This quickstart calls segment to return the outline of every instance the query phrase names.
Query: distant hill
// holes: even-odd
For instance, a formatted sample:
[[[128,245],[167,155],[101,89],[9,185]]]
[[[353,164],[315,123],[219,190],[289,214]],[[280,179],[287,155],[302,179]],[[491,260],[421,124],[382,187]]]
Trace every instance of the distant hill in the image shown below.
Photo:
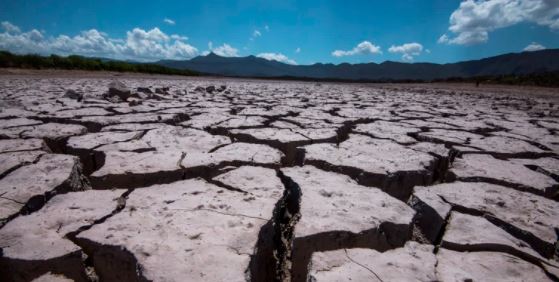
[[[275,61],[271,61],[253,56],[241,57],[222,57],[212,53],[205,56],[199,56],[189,60],[162,60],[154,63],[167,67],[190,70],[208,74],[243,77],[281,77],[327,79],[352,80],[433,80],[453,78],[457,77],[462,78],[508,75],[522,75],[555,72],[559,71],[559,48],[539,51],[506,54],[477,60],[446,64],[420,63],[406,63],[387,61],[379,64],[375,63],[350,64],[346,63],[338,64],[291,65]]]
[[[351,81],[378,82],[431,82],[436,81],[459,82],[471,82],[554,87],[559,87],[559,48],[539,51],[507,54],[483,59],[447,64],[419,63],[404,63],[388,61],[379,64],[375,63],[351,64],[347,63],[337,64],[290,65],[253,56],[241,57],[222,57],[213,53],[188,60],[164,60],[151,63],[143,63],[102,58],[94,58],[72,55],[66,57],[54,55],[44,56],[31,54],[19,55],[0,50],[0,68],[13,68],[103,70],[110,71],[194,76],[207,74],[223,76],[304,80]]]

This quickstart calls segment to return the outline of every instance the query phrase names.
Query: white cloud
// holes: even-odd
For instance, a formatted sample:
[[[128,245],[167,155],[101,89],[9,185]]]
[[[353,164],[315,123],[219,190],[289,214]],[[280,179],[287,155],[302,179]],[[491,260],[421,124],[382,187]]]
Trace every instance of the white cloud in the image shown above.
[[[494,30],[511,26],[519,23],[526,22],[548,27],[552,29],[559,29],[559,1],[555,0],[466,0],[461,3],[458,9],[451,14],[449,31],[456,35],[452,38],[445,34],[439,38],[438,43],[465,45],[484,43],[488,41],[489,33]]]
[[[147,31],[139,28],[135,28],[131,31],[127,31],[127,40],[135,42],[142,41],[156,42],[159,41],[168,41],[169,37],[158,28],[157,27]]]
[[[197,49],[185,43],[184,41],[170,38],[170,37],[157,28],[146,31],[139,28],[135,28],[131,31],[128,31],[125,46],[125,53],[126,55],[141,59],[147,59],[170,58],[174,59],[183,58],[189,58],[197,54]]]
[[[393,45],[390,47],[388,51],[392,53],[407,53],[411,54],[416,55],[420,54],[423,50],[423,46],[418,43],[414,42],[412,43],[406,43],[402,45],[397,46]]]
[[[237,57],[239,56],[238,51],[238,49],[234,48],[231,46],[227,44],[223,44],[222,46],[219,46],[212,51],[218,55],[228,57]]]
[[[166,17],[163,21],[167,24],[171,25],[175,25],[175,21],[171,19],[167,18]]]
[[[227,57],[239,57],[239,50],[225,43],[222,45],[215,48],[213,48],[213,44],[210,40],[210,42],[208,42],[208,51],[204,51],[201,55],[206,55],[210,53],[210,51],[220,56]]]
[[[167,35],[158,28],[154,28],[148,31],[139,28],[135,28],[127,32],[125,38],[110,38],[107,34],[94,29],[83,31],[74,36],[63,35],[46,37],[39,31],[34,29],[26,32],[15,32],[20,29],[16,27],[16,29],[12,28],[10,32],[6,31],[0,34],[0,49],[6,50],[16,53],[35,53],[47,55],[52,54],[68,55],[73,54],[88,56],[104,57],[122,59],[128,59],[142,61],[146,61],[162,59],[185,59],[193,57],[198,53],[198,50],[185,42],[187,38],[179,35]]]
[[[301,48],[299,47],[298,46],[295,50],[295,53],[300,53],[301,52]]]
[[[254,30],[252,34],[249,38],[250,41],[254,41],[255,39],[256,38],[261,36],[261,34],[258,30]]]
[[[375,45],[368,41],[363,41],[351,50],[346,51],[342,50],[336,50],[332,52],[332,55],[336,57],[349,56],[351,56],[359,54],[365,55],[366,54],[382,54],[381,48],[380,47]]]
[[[528,45],[528,46],[523,49],[523,51],[529,51],[527,52],[533,51],[537,51],[546,49],[546,47],[538,43],[534,42]]]
[[[262,29],[269,33],[270,29],[268,25],[264,25],[263,27],[260,27],[256,29],[254,29],[250,37],[249,38],[250,41],[253,41],[259,37],[263,36],[262,35]]]
[[[12,33],[19,33],[21,32],[19,27],[16,26],[7,21],[4,21],[0,23],[0,25],[5,32]]]
[[[475,31],[473,32],[467,31],[462,32],[457,36],[453,38],[449,38],[447,34],[444,34],[439,38],[438,43],[444,44],[467,45],[472,45],[477,44],[484,43],[488,41],[488,31]]]
[[[181,36],[176,34],[172,34],[170,37],[171,39],[184,41],[188,40],[188,37],[184,36]]]
[[[447,34],[444,34],[440,36],[437,42],[440,44],[450,43],[449,42],[450,40]]]
[[[407,61],[413,61],[414,57],[420,55],[423,50],[423,46],[418,43],[414,42],[412,43],[406,43],[402,45],[398,46],[393,45],[387,50],[391,53],[398,53],[402,54],[402,60]]]
[[[295,61],[280,53],[261,53],[255,56],[262,58],[263,58],[267,60],[273,60],[293,65],[297,65],[296,61]]]

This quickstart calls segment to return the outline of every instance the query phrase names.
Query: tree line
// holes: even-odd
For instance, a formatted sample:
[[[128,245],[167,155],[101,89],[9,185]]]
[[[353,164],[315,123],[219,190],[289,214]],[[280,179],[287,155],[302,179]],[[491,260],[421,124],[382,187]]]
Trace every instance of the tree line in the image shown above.
[[[542,73],[537,73],[517,75],[515,74],[503,75],[481,76],[464,78],[460,77],[447,78],[447,79],[434,80],[433,82],[454,82],[482,84],[499,84],[508,85],[529,86],[552,87],[559,87],[559,72],[540,72]]]
[[[96,71],[105,71],[128,72],[156,74],[194,76],[199,74],[189,70],[183,70],[165,67],[156,64],[144,63],[133,63],[115,60],[111,60],[85,57],[76,55],[71,55],[66,57],[57,55],[43,56],[35,54],[19,55],[11,53],[7,51],[0,51],[0,67],[5,68],[43,69],[85,70]]]

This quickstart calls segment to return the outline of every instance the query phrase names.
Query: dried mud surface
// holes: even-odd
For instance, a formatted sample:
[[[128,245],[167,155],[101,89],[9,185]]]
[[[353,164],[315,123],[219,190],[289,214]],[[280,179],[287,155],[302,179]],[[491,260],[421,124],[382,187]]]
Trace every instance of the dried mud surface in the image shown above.
[[[453,281],[559,281],[559,95],[548,89],[447,85],[347,84],[204,78],[179,79],[171,77],[139,75],[44,73],[23,73],[4,71],[0,78],[0,281]]]

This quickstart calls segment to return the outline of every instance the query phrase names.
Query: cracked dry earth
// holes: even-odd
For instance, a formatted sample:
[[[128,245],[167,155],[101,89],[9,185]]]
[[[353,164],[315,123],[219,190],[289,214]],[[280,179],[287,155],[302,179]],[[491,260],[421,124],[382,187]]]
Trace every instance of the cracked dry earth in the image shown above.
[[[559,95],[537,95],[528,91],[468,89],[402,85],[328,84],[222,79],[187,79],[119,77],[118,95],[108,95],[111,77],[79,78],[0,76],[0,281],[414,281],[558,281],[559,187]]]

